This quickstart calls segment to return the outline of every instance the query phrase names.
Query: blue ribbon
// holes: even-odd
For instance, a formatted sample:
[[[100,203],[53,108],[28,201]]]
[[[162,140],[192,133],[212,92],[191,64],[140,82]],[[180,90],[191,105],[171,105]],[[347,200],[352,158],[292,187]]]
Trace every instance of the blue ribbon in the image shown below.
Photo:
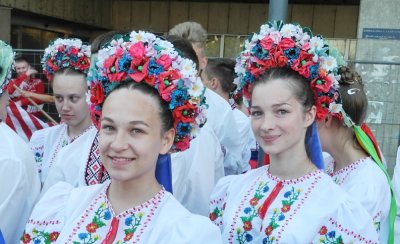
[[[157,180],[165,189],[166,190],[172,194],[172,177],[171,162],[171,158],[170,154],[165,154],[163,155],[159,155],[156,165],[156,170],[155,175]]]
[[[325,168],[323,159],[322,150],[318,134],[318,130],[317,127],[316,122],[314,122],[309,129],[308,133],[306,137],[306,147],[308,155],[313,164],[318,168],[322,170]]]

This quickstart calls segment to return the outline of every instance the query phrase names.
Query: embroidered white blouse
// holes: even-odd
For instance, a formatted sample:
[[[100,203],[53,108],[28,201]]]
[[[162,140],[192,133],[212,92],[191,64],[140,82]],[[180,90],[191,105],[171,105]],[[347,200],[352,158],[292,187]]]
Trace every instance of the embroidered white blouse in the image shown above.
[[[39,240],[44,243],[101,243],[109,233],[116,233],[114,243],[197,243],[201,244],[208,243],[222,243],[220,232],[206,217],[191,214],[175,200],[171,194],[163,190],[144,203],[129,209],[117,215],[114,212],[106,194],[109,184],[109,180],[105,183],[76,188],[62,181],[51,187],[35,207],[29,219],[21,243],[35,243]]]
[[[88,127],[83,133],[76,137],[72,138],[68,137],[67,132],[67,124],[61,124],[56,126],[55,126],[36,131],[35,131],[30,140],[29,144],[34,154],[42,184],[44,183],[50,170],[55,164],[57,160],[58,154],[64,151],[68,151],[68,154],[72,153],[76,154],[81,152],[79,151],[69,151],[69,148],[73,145],[80,144],[80,141],[84,141],[86,137],[92,135],[94,127],[92,126]]]
[[[346,167],[335,172],[334,171],[335,163],[332,157],[326,157],[325,159],[326,171],[332,178],[334,182],[343,188],[353,199],[358,201],[367,211],[371,216],[379,236],[380,243],[387,243],[389,235],[389,222],[390,200],[390,188],[385,175],[382,171],[370,157],[363,158],[354,162]]]
[[[224,243],[378,243],[378,236],[374,228],[371,218],[358,202],[352,199],[324,173],[318,170],[297,179],[289,180],[281,180],[271,175],[268,170],[268,166],[264,166],[241,175],[224,177],[217,185],[211,197],[209,217],[221,230]]]

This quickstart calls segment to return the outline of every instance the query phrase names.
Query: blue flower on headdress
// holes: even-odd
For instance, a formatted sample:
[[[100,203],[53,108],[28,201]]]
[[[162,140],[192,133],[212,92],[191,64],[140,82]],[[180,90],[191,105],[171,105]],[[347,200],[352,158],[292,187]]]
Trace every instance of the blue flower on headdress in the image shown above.
[[[308,79],[312,80],[318,77],[318,73],[319,65],[318,63],[314,65],[309,67],[310,74],[310,78]]]
[[[252,49],[251,51],[253,55],[259,59],[263,60],[267,58],[266,57],[270,54],[269,53],[267,50],[263,49],[259,43],[257,43]]]
[[[118,59],[118,64],[119,72],[128,72],[130,69],[130,64],[132,60],[132,58],[126,53],[125,52],[119,60]]]
[[[174,109],[175,107],[182,106],[187,99],[188,99],[188,95],[186,90],[178,89],[180,90],[176,90],[171,93],[171,100],[169,106],[170,109]]]
[[[177,132],[178,136],[185,136],[190,134],[191,132],[192,127],[191,127],[190,123],[187,123],[179,122],[176,129],[177,129]]]
[[[157,75],[164,71],[164,70],[163,66],[156,63],[154,59],[151,59],[148,66],[148,71],[149,75]]]
[[[292,65],[294,61],[298,59],[300,52],[299,48],[289,48],[283,51],[284,55],[288,58],[288,62],[291,66]]]
[[[246,72],[244,78],[242,79],[249,83],[252,83],[253,82],[255,78],[253,74],[250,73],[252,72]]]

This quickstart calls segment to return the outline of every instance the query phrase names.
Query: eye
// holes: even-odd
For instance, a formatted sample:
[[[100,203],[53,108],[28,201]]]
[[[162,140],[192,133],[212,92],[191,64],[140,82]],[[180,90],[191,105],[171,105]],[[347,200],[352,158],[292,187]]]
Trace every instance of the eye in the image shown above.
[[[55,99],[57,102],[62,102],[63,101],[63,97],[61,96],[57,96],[56,94]]]
[[[144,133],[144,131],[140,129],[136,128],[135,128],[131,130],[131,133],[134,134],[140,134]]]
[[[75,103],[76,102],[81,98],[78,96],[71,96],[70,98],[71,102]]]
[[[102,125],[101,128],[102,131],[107,132],[111,132],[115,130],[115,128],[113,126],[109,125]]]
[[[277,114],[281,116],[285,115],[289,113],[290,112],[284,109],[279,109],[277,112]]]
[[[253,111],[251,111],[251,116],[254,117],[258,117],[262,115],[262,112],[257,110]]]

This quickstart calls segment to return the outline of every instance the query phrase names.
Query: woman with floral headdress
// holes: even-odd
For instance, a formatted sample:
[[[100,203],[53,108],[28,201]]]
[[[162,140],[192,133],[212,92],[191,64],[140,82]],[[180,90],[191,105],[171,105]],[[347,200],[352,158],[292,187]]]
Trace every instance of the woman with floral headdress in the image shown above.
[[[334,102],[334,95],[337,84],[335,73],[337,68],[333,57],[329,56],[329,47],[321,37],[312,35],[310,30],[293,24],[284,24],[280,21],[262,25],[259,33],[253,35],[245,44],[245,50],[238,56],[236,68],[238,89],[242,89],[251,102],[250,108],[252,128],[260,147],[270,156],[270,164],[251,171],[243,175],[225,177],[219,181],[211,198],[209,217],[221,230],[224,241],[228,243],[378,243],[378,238],[373,226],[371,218],[362,206],[352,199],[326,175],[319,168],[323,165],[321,151],[317,149],[319,144],[314,121],[323,119],[327,115],[329,104]]]
[[[329,114],[322,120],[318,122],[318,129],[323,151],[330,153],[331,157],[326,158],[326,172],[332,177],[334,181],[349,193],[354,199],[358,200],[369,213],[373,219],[373,222],[380,237],[380,243],[393,243],[394,227],[394,221],[396,213],[395,206],[395,199],[391,197],[391,181],[382,162],[382,156],[379,148],[372,133],[364,122],[366,116],[368,103],[362,80],[358,73],[345,66],[341,66],[337,72],[340,76],[337,94],[336,101],[330,108]]]
[[[155,178],[155,169],[158,156],[169,152],[171,148],[175,151],[181,151],[187,149],[196,132],[205,121],[203,91],[203,87],[195,69],[193,62],[178,55],[171,43],[145,32],[133,32],[128,36],[112,41],[110,45],[100,50],[95,68],[89,79],[91,83],[90,96],[92,120],[99,129],[100,154],[104,165],[111,177],[111,181],[97,185],[75,188],[65,183],[59,183],[50,189],[37,204],[31,216],[22,239],[23,243],[43,241],[62,243],[222,243],[219,231],[207,218],[191,214],[169,193],[162,188]]]
[[[7,115],[6,110],[9,100],[9,96],[6,88],[9,82],[11,73],[11,67],[13,62],[14,54],[11,46],[0,40],[0,184],[1,188],[0,193],[0,243],[18,243],[19,238],[23,232],[23,228],[35,204],[40,192],[40,183],[34,159],[28,145],[10,128],[6,125],[5,120]]]
[[[52,84],[56,108],[63,122],[59,125],[37,131],[33,135],[30,141],[31,148],[34,153],[43,187],[42,192],[44,192],[54,184],[54,178],[60,178],[56,173],[52,173],[51,169],[65,159],[68,155],[77,154],[81,155],[83,165],[90,156],[89,152],[90,148],[89,144],[95,136],[97,131],[93,125],[90,118],[89,107],[86,100],[88,89],[86,82],[86,77],[89,70],[90,62],[90,46],[85,45],[78,39],[57,39],[46,48],[42,59],[43,71],[47,78]]]

